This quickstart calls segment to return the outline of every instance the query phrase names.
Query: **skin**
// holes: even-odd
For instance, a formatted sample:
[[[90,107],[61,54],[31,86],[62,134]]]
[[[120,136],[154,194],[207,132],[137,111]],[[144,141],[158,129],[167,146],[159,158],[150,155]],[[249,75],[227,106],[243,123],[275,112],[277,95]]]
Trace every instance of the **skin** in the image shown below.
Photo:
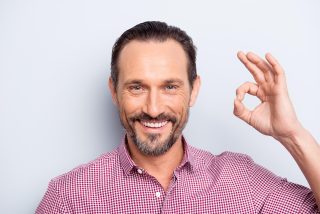
[[[168,189],[175,169],[179,166],[183,157],[183,147],[181,135],[181,130],[187,121],[189,108],[194,105],[200,86],[200,77],[195,80],[193,87],[188,83],[187,68],[187,58],[180,44],[172,40],[162,42],[150,41],[146,42],[132,41],[126,45],[120,54],[118,65],[120,70],[118,86],[114,85],[110,77],[109,86],[113,100],[119,110],[120,119],[128,134],[128,149],[134,162],[156,178],[165,191]],[[234,103],[234,114],[263,134],[271,136],[277,140],[286,148],[296,161],[308,181],[316,199],[318,207],[320,207],[320,147],[313,137],[301,124],[298,120],[288,94],[284,71],[275,58],[270,54],[266,54],[266,61],[251,52],[247,53],[239,52],[238,57],[255,79],[256,83],[246,82],[236,90],[236,97]],[[154,155],[148,155],[136,146],[131,136],[132,132],[152,149],[163,146],[174,131],[178,135],[177,139],[170,149],[162,154]],[[169,121],[162,128],[152,128],[144,126],[140,119],[136,121],[129,119],[143,113],[148,115],[152,118],[148,122],[156,122],[159,115],[166,114],[178,119],[176,123]],[[250,112],[242,102],[246,93],[256,96],[261,100],[260,104]],[[157,141],[150,140],[150,135],[157,134]]]
[[[127,132],[128,140],[128,148],[134,162],[156,178],[166,191],[169,186],[173,175],[173,171],[178,167],[183,158],[183,146],[181,138],[181,132],[188,118],[188,110],[195,102],[200,85],[200,78],[198,77],[194,82],[192,87],[190,86],[187,73],[187,58],[183,49],[180,44],[173,40],[168,40],[164,42],[152,41],[145,42],[137,41],[132,41],[126,45],[120,54],[118,65],[120,70],[118,84],[115,88],[111,78],[109,80],[109,87],[111,91],[113,99],[119,110],[120,119]],[[162,154],[153,155],[147,154],[137,147],[132,136],[132,132],[145,144],[151,149],[163,146],[173,132],[176,136],[176,140],[170,149]],[[167,122],[162,128],[152,128],[144,126],[141,122]],[[163,119],[157,120],[156,118],[163,114],[169,115],[177,120],[174,122]],[[151,119],[130,120],[142,114],[148,114]],[[155,141],[150,140],[150,135],[158,135]]]
[[[236,91],[236,98],[234,102],[234,114],[263,134],[271,136],[280,142],[289,152],[295,160],[308,181],[317,202],[318,208],[320,207],[320,146],[308,131],[302,125],[298,120],[289,97],[284,71],[276,59],[269,53],[267,53],[264,60],[252,52],[246,54],[242,52],[238,52],[238,58],[245,66],[254,77],[256,83],[247,82],[240,86]],[[250,112],[242,102],[246,93],[253,95],[260,99],[261,103]]]

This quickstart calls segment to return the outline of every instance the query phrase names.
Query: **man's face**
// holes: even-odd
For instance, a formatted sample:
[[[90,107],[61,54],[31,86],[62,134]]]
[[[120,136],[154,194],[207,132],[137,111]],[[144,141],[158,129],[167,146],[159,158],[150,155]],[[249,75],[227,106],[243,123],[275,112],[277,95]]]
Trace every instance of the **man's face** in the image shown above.
[[[197,94],[199,86],[199,79],[197,78],[193,88],[189,85],[187,70],[187,58],[183,49],[180,44],[173,40],[168,40],[164,42],[150,41],[144,42],[135,40],[128,43],[123,49],[120,54],[118,63],[119,75],[117,89],[114,90],[112,81],[110,79],[110,88],[115,102],[118,106],[120,119],[127,132],[129,141],[133,142],[142,153],[146,155],[158,156],[168,151],[175,142],[181,138],[181,133],[188,119],[188,115],[189,107],[193,104]]]

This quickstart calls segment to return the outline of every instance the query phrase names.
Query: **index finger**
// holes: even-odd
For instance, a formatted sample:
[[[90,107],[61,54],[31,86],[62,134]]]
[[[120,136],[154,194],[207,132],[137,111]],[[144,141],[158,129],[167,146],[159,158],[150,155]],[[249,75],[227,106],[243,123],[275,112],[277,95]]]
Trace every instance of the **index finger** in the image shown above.
[[[262,84],[262,83],[266,82],[266,80],[262,71],[253,63],[252,63],[242,51],[239,51],[237,54],[237,56],[239,59],[245,66],[253,76],[255,80],[258,84]]]

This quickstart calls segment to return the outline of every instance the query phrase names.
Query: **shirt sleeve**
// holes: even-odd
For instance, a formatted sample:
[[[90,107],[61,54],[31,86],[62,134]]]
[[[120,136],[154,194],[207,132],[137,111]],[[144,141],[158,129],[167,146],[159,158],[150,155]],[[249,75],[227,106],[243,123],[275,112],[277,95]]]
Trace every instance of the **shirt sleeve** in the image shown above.
[[[49,185],[45,194],[35,212],[35,214],[50,214],[64,214],[68,213],[65,208],[61,197],[59,195],[54,181],[52,180],[49,184]]]
[[[309,188],[293,183],[287,181],[287,179],[277,176],[263,167],[259,165],[254,163],[251,158],[248,157],[248,169],[252,195],[256,209],[257,213],[320,213],[317,207],[316,201],[311,190]]]

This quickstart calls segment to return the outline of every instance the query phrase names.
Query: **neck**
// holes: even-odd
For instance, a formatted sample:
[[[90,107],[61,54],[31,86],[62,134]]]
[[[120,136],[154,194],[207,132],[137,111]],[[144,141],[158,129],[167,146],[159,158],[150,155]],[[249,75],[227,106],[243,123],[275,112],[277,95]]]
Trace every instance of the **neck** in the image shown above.
[[[149,156],[144,154],[139,151],[137,147],[128,136],[128,149],[132,159],[137,165],[145,170],[149,174],[155,177],[162,185],[166,189],[168,185],[165,185],[170,182],[173,175],[174,170],[180,165],[183,159],[184,154],[184,150],[182,140],[182,136],[180,136],[170,149],[165,153],[161,155],[157,156]]]

